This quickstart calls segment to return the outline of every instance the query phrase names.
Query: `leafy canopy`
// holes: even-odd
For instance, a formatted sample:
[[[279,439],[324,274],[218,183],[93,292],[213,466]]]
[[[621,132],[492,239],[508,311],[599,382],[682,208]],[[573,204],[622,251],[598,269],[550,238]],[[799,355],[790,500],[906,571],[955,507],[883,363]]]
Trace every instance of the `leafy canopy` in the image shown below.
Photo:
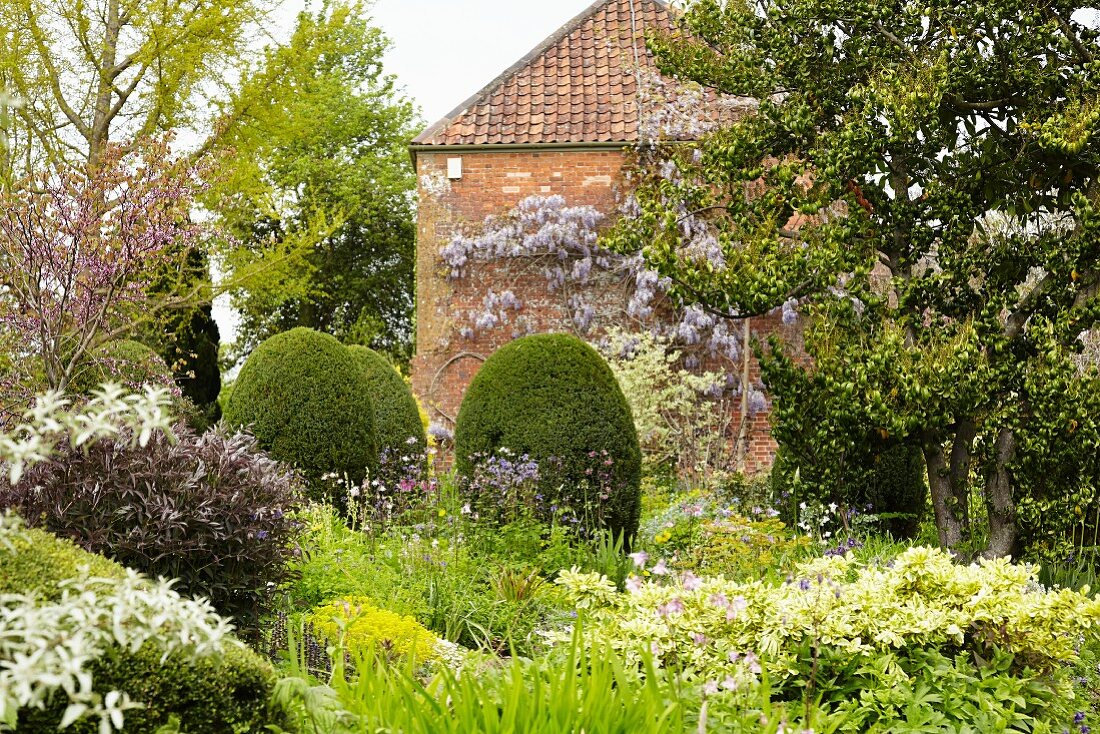
[[[755,112],[705,138],[697,151],[670,148],[664,155],[672,163],[643,171],[636,195],[641,212],[613,234],[618,246],[641,251],[650,265],[674,281],[675,296],[733,318],[785,308],[802,312],[809,364],[777,348],[763,366],[766,381],[775,395],[778,439],[801,435],[837,480],[871,436],[909,442],[923,448],[942,543],[958,548],[970,540],[969,481],[975,475],[989,497],[990,553],[1014,551],[1016,502],[1027,490],[1030,473],[1015,471],[1023,457],[1053,456],[1053,447],[1071,445],[1074,456],[1092,455],[1097,447],[1073,436],[1074,405],[1049,433],[1032,430],[1041,385],[1084,379],[1073,356],[1082,333],[1096,323],[1100,221],[1097,208],[1098,38],[1094,17],[1083,4],[1061,0],[1039,4],[1014,0],[841,3],[830,0],[761,0],[752,3],[698,0],[682,19],[686,33],[650,39],[664,71],[733,94],[759,99]]]
[[[271,48],[222,112],[224,132],[214,144],[225,152],[225,178],[207,200],[232,240],[221,254],[232,285],[233,305],[241,312],[237,351],[242,354],[273,333],[301,326],[332,333],[346,343],[369,345],[407,361],[412,329],[414,238],[412,199],[414,173],[405,147],[416,121],[414,110],[382,68],[382,55],[390,44],[380,29],[371,26],[363,2],[329,2],[315,13],[301,13],[288,45]]]

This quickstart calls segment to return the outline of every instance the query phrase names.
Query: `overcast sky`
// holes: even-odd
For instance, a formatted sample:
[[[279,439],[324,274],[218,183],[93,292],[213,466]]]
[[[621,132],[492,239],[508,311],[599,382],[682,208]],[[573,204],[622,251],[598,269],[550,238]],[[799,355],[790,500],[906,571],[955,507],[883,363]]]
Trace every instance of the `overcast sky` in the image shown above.
[[[375,0],[372,9],[373,23],[383,29],[393,44],[385,62],[388,71],[396,75],[410,97],[420,106],[426,125],[435,122],[482,88],[566,22],[590,6],[594,0]],[[280,13],[280,24],[289,29],[297,12],[303,7],[303,0],[286,0]]]

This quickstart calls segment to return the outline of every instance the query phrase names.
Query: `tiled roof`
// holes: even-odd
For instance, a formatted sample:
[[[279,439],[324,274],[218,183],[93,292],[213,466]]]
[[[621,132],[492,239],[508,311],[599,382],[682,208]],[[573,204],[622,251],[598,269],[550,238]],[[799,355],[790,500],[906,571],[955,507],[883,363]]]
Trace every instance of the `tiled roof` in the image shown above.
[[[652,71],[656,68],[643,39],[648,30],[672,30],[675,12],[659,0],[599,0],[440,122],[433,125],[413,141],[413,145],[507,145],[549,143],[637,142],[639,136],[638,69]]]

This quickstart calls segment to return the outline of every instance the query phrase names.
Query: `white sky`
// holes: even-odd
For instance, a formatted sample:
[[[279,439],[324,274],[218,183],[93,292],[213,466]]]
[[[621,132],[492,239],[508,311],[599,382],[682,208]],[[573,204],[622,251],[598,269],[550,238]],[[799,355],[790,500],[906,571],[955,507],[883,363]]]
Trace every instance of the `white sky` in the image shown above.
[[[594,0],[375,0],[372,9],[373,24],[383,29],[393,45],[385,60],[387,70],[398,77],[408,96],[419,104],[426,124],[435,122],[482,88],[566,22],[590,6]],[[290,27],[295,15],[303,6],[303,0],[286,0],[279,14],[280,21]]]
[[[425,125],[434,123],[478,91],[568,21],[591,5],[594,0],[375,0],[372,10],[373,24],[383,29],[392,43],[384,63],[387,72],[396,75],[407,96],[419,106]],[[237,319],[228,304],[228,297],[222,296],[215,301],[214,316],[219,325],[223,342],[233,341]],[[305,5],[305,0],[285,0],[276,13],[275,21],[285,34],[289,34],[297,14]]]

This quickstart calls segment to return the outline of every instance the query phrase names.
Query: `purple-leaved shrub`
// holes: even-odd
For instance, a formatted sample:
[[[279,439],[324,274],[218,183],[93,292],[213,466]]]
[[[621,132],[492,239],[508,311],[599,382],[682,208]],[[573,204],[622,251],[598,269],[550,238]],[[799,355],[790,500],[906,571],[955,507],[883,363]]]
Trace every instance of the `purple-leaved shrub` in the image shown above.
[[[250,628],[266,610],[275,587],[289,578],[288,562],[294,553],[292,511],[297,504],[299,485],[292,472],[260,451],[254,437],[215,430],[198,436],[182,425],[175,428],[176,442],[160,431],[142,448],[124,431],[117,437],[74,449],[63,446],[53,460],[31,467],[16,484],[0,480],[0,509],[15,508],[30,525],[40,527],[149,575],[179,580],[177,588],[185,594],[207,597],[219,612],[234,617],[240,626]]]

